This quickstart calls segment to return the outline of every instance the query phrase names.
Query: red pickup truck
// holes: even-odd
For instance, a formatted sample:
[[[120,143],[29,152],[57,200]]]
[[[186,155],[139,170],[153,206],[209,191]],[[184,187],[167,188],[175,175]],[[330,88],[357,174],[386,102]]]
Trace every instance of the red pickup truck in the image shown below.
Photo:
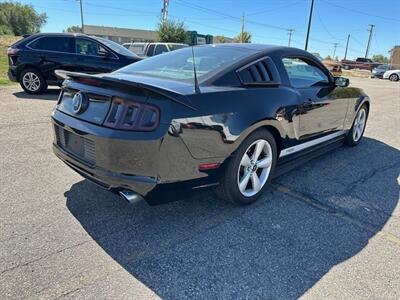
[[[380,63],[374,62],[370,59],[366,58],[362,58],[360,57],[355,60],[342,60],[341,62],[342,68],[346,70],[355,69],[363,69],[371,71],[378,66],[382,64]]]

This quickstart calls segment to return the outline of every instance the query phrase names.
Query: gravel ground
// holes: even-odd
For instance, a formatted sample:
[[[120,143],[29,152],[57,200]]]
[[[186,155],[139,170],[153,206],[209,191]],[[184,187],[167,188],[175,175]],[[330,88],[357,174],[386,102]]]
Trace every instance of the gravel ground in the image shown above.
[[[32,97],[20,92],[19,86],[0,87],[0,294],[2,299],[43,298],[149,299],[212,298],[228,299],[237,298],[315,298],[400,299],[400,218],[399,191],[400,155],[400,83],[369,79],[352,79],[352,84],[364,88],[373,101],[365,139],[355,148],[340,148],[311,161],[299,168],[274,180],[271,190],[256,204],[248,207],[234,207],[219,200],[209,191],[197,192],[182,201],[151,207],[144,203],[129,205],[116,196],[102,190],[70,170],[51,153],[52,134],[49,118],[59,90],[51,90],[45,95]]]

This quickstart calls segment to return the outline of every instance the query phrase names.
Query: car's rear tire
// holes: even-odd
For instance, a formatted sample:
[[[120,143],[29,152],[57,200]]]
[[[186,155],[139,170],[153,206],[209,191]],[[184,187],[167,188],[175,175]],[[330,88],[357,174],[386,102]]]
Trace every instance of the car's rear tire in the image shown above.
[[[346,137],[345,141],[348,146],[356,146],[361,140],[363,136],[365,129],[368,117],[368,109],[367,105],[364,104],[358,111],[355,118],[353,122],[353,124]]]
[[[248,136],[242,143],[227,163],[222,180],[216,190],[218,197],[236,204],[245,205],[255,202],[263,193],[267,188],[271,180],[275,167],[277,159],[277,149],[276,142],[272,134],[268,131],[264,129],[259,129]]]
[[[396,74],[392,74],[389,76],[389,80],[392,81],[398,81],[399,79],[399,75]]]
[[[21,86],[24,90],[26,93],[33,94],[40,94],[47,90],[47,85],[46,81],[42,75],[38,70],[32,68],[28,68],[28,69],[23,70],[20,75],[20,79],[19,81]]]
[[[351,69],[350,66],[346,65],[345,65],[342,67],[346,70],[350,70]]]

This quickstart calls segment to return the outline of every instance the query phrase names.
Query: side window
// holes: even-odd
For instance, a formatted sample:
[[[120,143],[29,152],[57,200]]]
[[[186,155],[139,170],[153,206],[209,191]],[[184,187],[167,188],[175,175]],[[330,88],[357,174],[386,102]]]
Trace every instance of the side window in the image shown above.
[[[147,56],[153,56],[155,45],[156,44],[150,44],[148,47]]]
[[[292,86],[298,88],[315,86],[316,85],[329,83],[329,79],[327,75],[319,68],[299,58],[283,58],[283,63],[288,75],[290,82]]]
[[[51,51],[69,53],[74,53],[73,44],[74,41],[73,38],[67,37],[53,37],[47,36],[49,37],[43,37],[39,38],[28,44],[28,48],[29,47],[36,50],[40,50]]]
[[[155,49],[154,55],[158,55],[164,53],[164,52],[168,52],[168,50],[166,46],[167,45],[159,44],[158,44]]]
[[[76,44],[75,48],[76,48],[75,52],[78,54],[96,56],[101,56],[103,57],[112,55],[111,54],[111,53],[99,44],[96,42],[86,39],[77,38],[75,44]]]

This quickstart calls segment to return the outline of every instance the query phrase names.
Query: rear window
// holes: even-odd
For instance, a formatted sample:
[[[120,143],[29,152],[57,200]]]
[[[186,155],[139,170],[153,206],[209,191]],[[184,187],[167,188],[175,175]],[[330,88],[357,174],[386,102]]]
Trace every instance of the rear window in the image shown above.
[[[144,55],[145,49],[145,44],[131,44],[128,49],[138,55]]]
[[[239,61],[245,57],[258,52],[249,48],[222,46],[198,46],[193,48],[194,58],[192,52],[192,47],[188,47],[149,58],[135,63],[116,71],[116,73],[135,74],[181,81],[191,81],[194,79],[193,62],[196,66],[197,78],[201,81],[215,74],[219,71]]]
[[[168,52],[168,50],[166,46],[167,45],[161,44],[157,44],[155,50],[154,55],[158,55],[163,53]]]
[[[28,44],[28,48],[29,47],[36,50],[55,51],[58,52],[70,53],[74,53],[74,39],[70,37],[41,37],[37,39]]]
[[[184,44],[168,44],[168,46],[171,52],[172,51],[177,50],[188,46]]]

